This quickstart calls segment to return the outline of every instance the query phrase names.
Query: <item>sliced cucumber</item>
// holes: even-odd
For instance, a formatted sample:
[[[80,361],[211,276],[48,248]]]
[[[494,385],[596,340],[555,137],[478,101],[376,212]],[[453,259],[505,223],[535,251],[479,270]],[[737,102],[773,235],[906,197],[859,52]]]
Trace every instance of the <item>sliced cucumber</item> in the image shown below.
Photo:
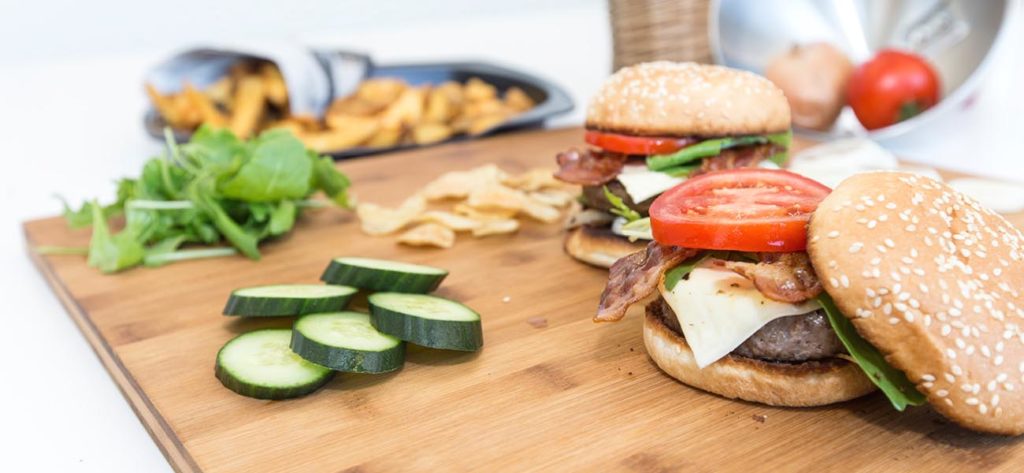
[[[477,351],[483,344],[480,316],[476,312],[460,303],[437,297],[426,295],[381,292],[373,294],[368,297],[372,323],[379,331],[416,344],[434,348],[467,351]]]
[[[254,316],[291,316],[312,313],[343,310],[357,291],[355,288],[337,285],[302,284],[276,285],[260,286],[238,289],[232,292],[223,311],[223,315]]]
[[[302,396],[314,391],[329,381],[334,373],[329,369],[307,361],[293,352],[289,347],[292,331],[288,329],[265,329],[242,334],[229,341],[218,353],[215,366],[215,375],[228,389],[245,396],[261,399],[284,399]]]
[[[342,257],[333,259],[320,278],[329,284],[340,284],[372,291],[383,291],[409,293],[426,293],[435,290],[449,273],[445,270],[429,266],[375,259],[354,257]]]
[[[365,373],[382,373],[400,369],[404,362],[405,344],[401,340],[378,331],[371,325],[369,314],[346,311],[342,312],[311,314],[298,318],[293,328],[291,347],[294,352],[307,360],[338,371]]]

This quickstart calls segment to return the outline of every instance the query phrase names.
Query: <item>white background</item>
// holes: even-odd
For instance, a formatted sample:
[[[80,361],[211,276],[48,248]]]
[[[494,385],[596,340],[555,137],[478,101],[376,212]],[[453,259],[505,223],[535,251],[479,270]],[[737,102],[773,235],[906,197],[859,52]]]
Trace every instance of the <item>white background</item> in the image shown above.
[[[113,179],[137,173],[143,161],[161,149],[142,130],[141,119],[146,103],[140,83],[146,68],[176,49],[203,42],[226,40],[290,40],[314,45],[348,47],[369,53],[380,63],[413,60],[481,59],[516,67],[556,81],[568,89],[577,103],[582,105],[611,69],[611,42],[604,2],[520,0],[497,2],[451,0],[439,2],[326,0],[290,2],[259,0],[148,2],[124,0],[0,2],[0,244],[0,300],[4,300],[4,329],[0,331],[0,355],[4,380],[0,395],[0,431],[5,447],[0,453],[0,471],[168,471],[167,464],[52,293],[28,261],[19,222],[59,211],[56,192],[75,202],[88,197],[112,198]],[[1006,42],[1012,45],[998,58],[972,106],[895,145],[900,154],[939,165],[1024,181],[1024,154],[1021,150],[1024,71],[1019,7],[1016,24]],[[553,122],[555,126],[581,123],[582,107]]]

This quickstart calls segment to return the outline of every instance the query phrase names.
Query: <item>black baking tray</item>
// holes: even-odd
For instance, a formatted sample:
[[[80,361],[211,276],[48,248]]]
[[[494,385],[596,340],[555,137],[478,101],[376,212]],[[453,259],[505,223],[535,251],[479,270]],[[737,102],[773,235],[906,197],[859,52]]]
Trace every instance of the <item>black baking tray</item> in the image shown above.
[[[518,87],[537,103],[535,107],[506,121],[482,134],[473,136],[461,135],[437,144],[470,139],[514,130],[541,127],[546,119],[571,111],[575,104],[562,88],[551,82],[523,72],[484,62],[468,61],[444,63],[422,63],[387,65],[371,65],[367,70],[366,78],[381,77],[392,77],[401,79],[413,85],[437,84],[449,80],[463,82],[474,76],[494,85],[501,93],[512,87]],[[431,145],[419,145],[411,144],[387,148],[352,148],[339,152],[325,153],[337,159],[350,158],[410,149]],[[151,108],[146,112],[144,123],[148,134],[157,139],[164,140],[163,131],[166,124],[155,109]],[[192,133],[175,131],[175,139],[180,142],[186,142]],[[350,91],[335,94],[332,99],[347,95]]]

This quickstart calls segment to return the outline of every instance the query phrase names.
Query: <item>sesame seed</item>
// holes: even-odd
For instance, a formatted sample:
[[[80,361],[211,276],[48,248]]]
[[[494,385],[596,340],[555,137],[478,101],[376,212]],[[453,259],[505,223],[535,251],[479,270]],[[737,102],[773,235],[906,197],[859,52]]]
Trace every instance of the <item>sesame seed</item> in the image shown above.
[[[828,238],[837,238],[840,234],[840,232],[836,230],[832,230],[834,231],[830,231],[827,235]]]
[[[884,243],[887,247],[891,248],[895,248],[895,244],[893,240],[889,238],[884,239]]]
[[[845,275],[841,275],[840,280],[841,283],[844,288],[849,288],[850,284],[848,277],[844,274]]]
[[[977,405],[979,404],[979,400],[978,399],[974,397],[970,397],[965,400],[966,404],[971,405]]]
[[[849,248],[849,252],[852,253],[857,253],[864,246],[863,243],[859,242],[854,242]]]
[[[834,277],[830,277],[829,280],[830,285],[834,288],[838,288],[839,286],[839,281]]]
[[[940,389],[935,392],[936,396],[937,396],[941,398],[947,397],[949,393],[946,389]]]

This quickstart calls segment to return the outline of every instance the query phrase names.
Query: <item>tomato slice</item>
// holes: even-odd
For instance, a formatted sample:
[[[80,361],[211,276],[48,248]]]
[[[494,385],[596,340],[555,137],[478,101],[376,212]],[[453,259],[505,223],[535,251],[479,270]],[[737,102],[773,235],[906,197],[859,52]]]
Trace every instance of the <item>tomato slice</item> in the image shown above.
[[[808,178],[783,170],[741,168],[707,173],[690,179],[667,191],[657,198],[650,208],[651,225],[654,239],[660,243],[690,248],[760,252],[786,252],[801,251],[806,248],[806,226],[811,214],[822,199],[830,193],[830,188]]]
[[[671,153],[697,142],[695,139],[664,137],[644,137],[594,131],[586,131],[584,140],[588,143],[608,151],[634,155],[643,155],[666,154]]]

